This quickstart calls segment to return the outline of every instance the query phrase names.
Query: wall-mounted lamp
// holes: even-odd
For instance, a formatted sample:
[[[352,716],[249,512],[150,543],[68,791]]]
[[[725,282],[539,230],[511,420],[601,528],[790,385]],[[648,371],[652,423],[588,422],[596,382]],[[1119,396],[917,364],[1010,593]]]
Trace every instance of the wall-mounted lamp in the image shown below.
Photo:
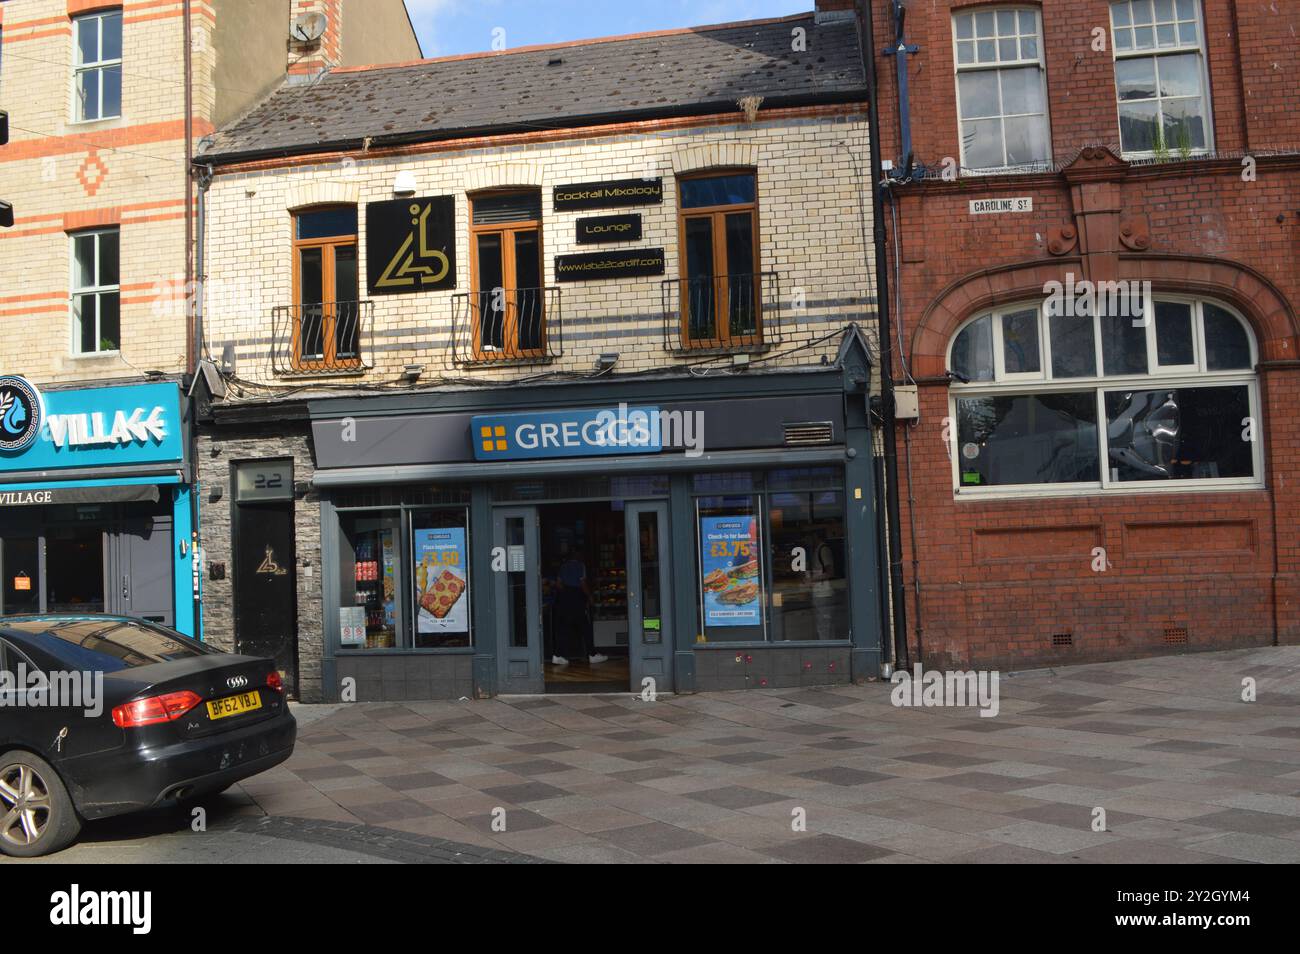
[[[411,364],[405,366],[401,376],[402,380],[406,383],[411,384],[416,384],[422,375],[423,369],[422,365]]]
[[[397,172],[393,182],[392,191],[394,195],[401,196],[405,196],[414,195],[417,190],[417,184],[415,173],[411,170],[402,170]]]
[[[611,370],[617,364],[619,357],[619,353],[602,353],[598,358],[595,366],[596,370],[602,372]]]

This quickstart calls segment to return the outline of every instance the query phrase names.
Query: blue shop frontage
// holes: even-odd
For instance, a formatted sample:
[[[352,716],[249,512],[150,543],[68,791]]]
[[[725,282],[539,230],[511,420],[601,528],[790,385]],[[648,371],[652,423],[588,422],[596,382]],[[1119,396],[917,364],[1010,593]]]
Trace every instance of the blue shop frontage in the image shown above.
[[[19,375],[0,377],[0,614],[47,613],[105,613],[127,615],[161,623],[188,635],[199,636],[195,610],[198,581],[193,562],[195,534],[191,471],[189,401],[177,381],[157,381],[88,388],[40,389]]]

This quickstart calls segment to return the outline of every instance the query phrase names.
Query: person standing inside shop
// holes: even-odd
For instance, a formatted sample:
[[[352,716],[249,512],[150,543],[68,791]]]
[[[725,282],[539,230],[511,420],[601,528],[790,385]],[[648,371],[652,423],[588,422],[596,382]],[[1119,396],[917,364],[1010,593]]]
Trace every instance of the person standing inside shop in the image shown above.
[[[814,550],[810,573],[812,580],[812,601],[817,638],[823,640],[843,638],[844,634],[835,633],[836,611],[836,594],[834,581],[838,578],[836,565],[835,552],[828,540],[823,537],[819,540]]]
[[[559,568],[555,608],[556,628],[556,654],[552,658],[552,664],[563,666],[569,664],[569,658],[586,657],[589,663],[595,664],[607,661],[608,657],[595,652],[592,628],[590,624],[590,591],[585,565],[577,556],[569,553],[566,547],[562,552],[565,557]]]

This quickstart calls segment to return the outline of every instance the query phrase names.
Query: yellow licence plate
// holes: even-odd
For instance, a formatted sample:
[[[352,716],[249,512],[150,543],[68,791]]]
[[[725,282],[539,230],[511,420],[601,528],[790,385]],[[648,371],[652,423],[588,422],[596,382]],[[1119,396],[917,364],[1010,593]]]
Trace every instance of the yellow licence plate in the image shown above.
[[[246,692],[206,702],[209,717],[214,720],[236,715],[261,708],[261,700],[258,692]]]

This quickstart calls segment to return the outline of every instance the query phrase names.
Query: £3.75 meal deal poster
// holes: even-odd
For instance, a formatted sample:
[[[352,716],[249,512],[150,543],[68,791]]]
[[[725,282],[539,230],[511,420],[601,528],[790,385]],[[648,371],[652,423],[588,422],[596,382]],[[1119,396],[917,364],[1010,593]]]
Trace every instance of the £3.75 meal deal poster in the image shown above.
[[[413,537],[416,565],[416,600],[419,606],[417,628],[419,633],[468,633],[468,587],[466,562],[466,533],[464,527],[415,529]]]
[[[705,626],[761,626],[760,587],[756,525],[752,514],[740,514],[724,516],[700,516],[702,593]]]

